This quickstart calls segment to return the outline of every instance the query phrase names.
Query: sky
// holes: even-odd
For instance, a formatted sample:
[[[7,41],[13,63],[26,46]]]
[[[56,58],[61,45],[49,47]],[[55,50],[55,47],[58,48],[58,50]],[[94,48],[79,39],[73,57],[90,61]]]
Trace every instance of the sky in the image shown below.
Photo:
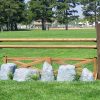
[[[25,2],[28,2],[30,0],[25,0]]]
[[[79,5],[75,8],[78,12],[77,16],[78,15],[79,15],[81,19],[82,18],[83,18],[81,5]],[[31,1],[29,0],[25,0],[25,2]]]
[[[84,17],[82,13],[82,7],[81,9],[82,6],[81,5],[77,5],[75,9],[78,11],[78,16],[79,14],[80,18],[83,18]]]

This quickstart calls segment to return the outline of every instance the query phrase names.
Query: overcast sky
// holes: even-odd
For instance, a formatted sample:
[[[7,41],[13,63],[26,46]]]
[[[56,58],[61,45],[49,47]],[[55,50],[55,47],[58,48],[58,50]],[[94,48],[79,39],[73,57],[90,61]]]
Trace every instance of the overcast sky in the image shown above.
[[[75,8],[78,12],[78,16],[79,14],[80,18],[83,18],[82,11],[82,9],[80,5],[79,5]],[[25,2],[31,1],[29,0],[25,0]]]

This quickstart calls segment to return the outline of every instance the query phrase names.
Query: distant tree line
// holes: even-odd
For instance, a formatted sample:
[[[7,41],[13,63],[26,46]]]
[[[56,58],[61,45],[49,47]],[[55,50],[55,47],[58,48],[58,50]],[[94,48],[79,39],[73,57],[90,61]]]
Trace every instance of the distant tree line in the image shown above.
[[[98,0],[31,0],[27,3],[24,2],[24,0],[0,0],[0,30],[4,30],[3,29],[4,26],[7,31],[14,30],[18,30],[17,25],[20,23],[26,24],[30,24],[33,20],[41,20],[42,24],[42,30],[46,30],[46,22],[55,22],[53,21],[58,20],[56,21],[62,24],[65,24],[66,28],[66,31],[68,28],[68,23],[73,20],[78,19],[79,15],[78,17],[76,14],[78,11],[73,9],[79,4],[83,5],[83,13],[86,19],[92,22],[95,21],[96,23],[99,19],[100,21],[100,1]]]
[[[23,21],[25,17],[24,13],[25,7],[25,5],[24,0],[0,0],[0,27],[1,31],[4,25],[6,28],[6,30],[10,31],[8,30],[17,30],[18,28],[17,27],[17,23],[19,23]]]

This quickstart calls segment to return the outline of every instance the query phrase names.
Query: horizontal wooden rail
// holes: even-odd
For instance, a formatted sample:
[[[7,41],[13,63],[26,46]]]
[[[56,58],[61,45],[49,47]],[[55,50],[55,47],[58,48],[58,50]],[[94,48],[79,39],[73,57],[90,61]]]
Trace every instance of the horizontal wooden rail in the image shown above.
[[[80,62],[74,65],[77,67],[80,67],[81,65],[86,64],[94,61],[93,60],[93,59],[89,60],[88,60]]]
[[[79,48],[92,49],[96,49],[98,47],[95,45],[0,45],[0,48],[63,48],[61,49],[67,48],[71,49],[72,48]]]
[[[92,58],[84,58],[86,59],[80,58],[51,58],[52,61],[57,61],[61,60],[66,61],[71,61],[69,60],[74,61],[84,61],[88,59],[89,60],[94,59]],[[35,61],[36,60],[43,59],[43,58],[39,58],[27,57],[8,57],[6,58],[6,56],[3,57],[7,59],[8,60],[16,60],[14,61],[19,60],[30,60]],[[45,59],[48,57],[45,58],[44,56],[44,60]]]
[[[96,42],[96,38],[0,38],[0,42]]]
[[[86,59],[80,58],[51,58],[52,61],[57,61],[61,60],[66,61],[84,61],[94,59],[92,58],[84,58]]]

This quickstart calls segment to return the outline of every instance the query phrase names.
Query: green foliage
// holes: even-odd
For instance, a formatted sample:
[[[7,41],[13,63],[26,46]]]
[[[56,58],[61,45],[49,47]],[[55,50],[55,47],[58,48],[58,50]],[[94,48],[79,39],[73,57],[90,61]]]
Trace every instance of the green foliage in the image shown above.
[[[56,12],[56,18],[59,23],[64,24],[66,25],[66,29],[68,29],[68,24],[69,22],[78,18],[78,16],[74,14],[78,13],[78,11],[71,8],[75,8],[77,4],[76,3],[75,1],[71,0],[58,0],[58,2],[56,4],[57,8],[55,12]]]
[[[54,79],[57,80],[57,74],[59,73],[54,73]]]
[[[75,80],[75,81],[79,81],[80,77],[80,75],[76,75]]]
[[[11,81],[13,78],[13,73],[11,71],[8,75],[8,77]]]
[[[83,13],[86,19],[90,22],[95,22],[100,21],[99,18],[100,20],[100,1],[98,0],[82,0],[81,2],[83,6],[84,4],[83,9]]]
[[[30,9],[33,13],[35,15],[34,20],[41,20],[42,24],[42,29],[45,30],[46,30],[46,24],[44,23],[48,22],[52,22],[53,12],[52,7],[53,9],[54,5],[53,7],[54,3],[55,0],[31,0],[29,3],[29,7]]]
[[[8,31],[9,30],[16,30],[17,28],[17,23],[23,22],[22,21],[24,18],[25,17],[24,14],[25,5],[24,0],[0,0],[0,25],[5,25]]]
[[[39,74],[34,74],[30,76],[31,79],[36,81],[39,80],[40,76]]]

